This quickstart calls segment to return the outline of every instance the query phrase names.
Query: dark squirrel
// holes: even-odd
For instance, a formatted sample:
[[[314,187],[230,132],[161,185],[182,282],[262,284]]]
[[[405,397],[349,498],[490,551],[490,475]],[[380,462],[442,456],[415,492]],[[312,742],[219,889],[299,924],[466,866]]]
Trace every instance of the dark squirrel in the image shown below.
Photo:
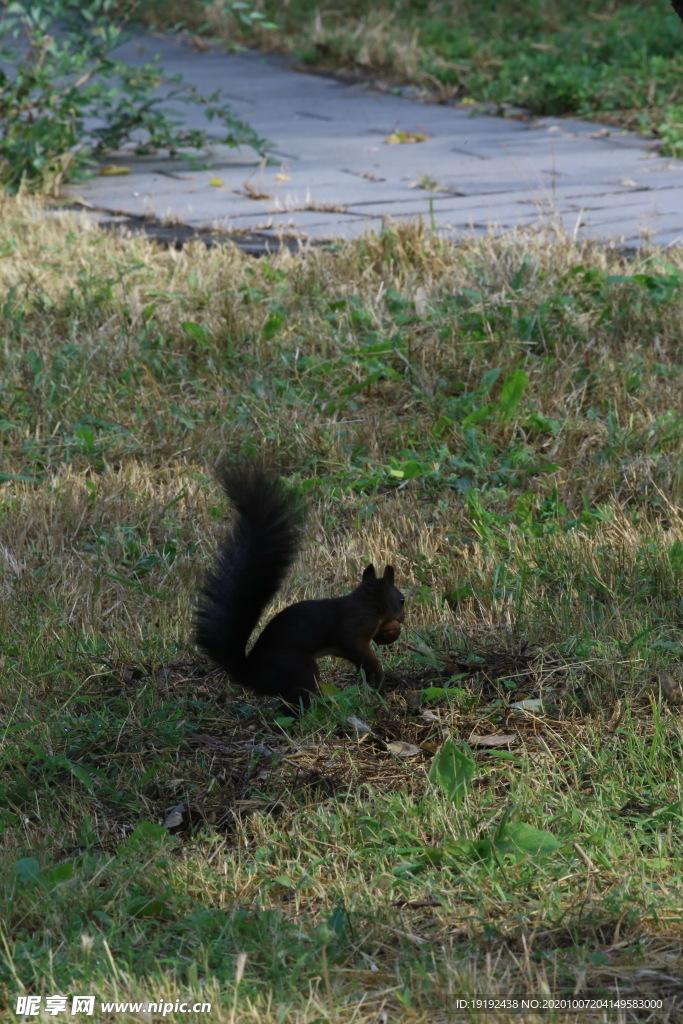
[[[381,683],[383,668],[370,643],[389,644],[398,638],[404,617],[404,597],[394,584],[394,568],[387,566],[382,577],[378,577],[372,564],[365,568],[359,587],[343,597],[300,601],[285,608],[270,620],[247,655],[246,645],[265,608],[277,592],[298,553],[302,535],[303,509],[300,500],[282,481],[259,466],[243,464],[231,465],[224,462],[217,467],[218,478],[237,515],[232,531],[219,549],[215,567],[206,577],[197,607],[195,640],[200,648],[225,670],[233,681],[262,695],[276,696],[291,704],[307,703],[319,684],[318,658],[325,655],[340,657],[363,669],[369,682]]]

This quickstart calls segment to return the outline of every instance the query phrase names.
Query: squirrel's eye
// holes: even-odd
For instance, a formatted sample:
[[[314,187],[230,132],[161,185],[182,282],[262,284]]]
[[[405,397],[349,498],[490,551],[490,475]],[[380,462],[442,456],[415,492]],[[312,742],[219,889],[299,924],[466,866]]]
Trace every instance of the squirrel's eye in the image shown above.
[[[403,595],[401,595],[400,599],[400,603],[403,604],[405,603],[405,599]]]

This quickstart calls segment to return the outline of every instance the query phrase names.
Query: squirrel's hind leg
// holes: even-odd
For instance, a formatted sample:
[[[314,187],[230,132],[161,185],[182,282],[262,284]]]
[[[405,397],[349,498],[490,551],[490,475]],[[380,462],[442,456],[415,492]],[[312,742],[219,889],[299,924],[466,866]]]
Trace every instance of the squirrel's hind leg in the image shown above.
[[[277,652],[277,656],[269,654],[258,658],[257,674],[259,682],[258,691],[278,698],[291,707],[309,706],[311,695],[318,693],[319,672],[315,658],[296,652]]]

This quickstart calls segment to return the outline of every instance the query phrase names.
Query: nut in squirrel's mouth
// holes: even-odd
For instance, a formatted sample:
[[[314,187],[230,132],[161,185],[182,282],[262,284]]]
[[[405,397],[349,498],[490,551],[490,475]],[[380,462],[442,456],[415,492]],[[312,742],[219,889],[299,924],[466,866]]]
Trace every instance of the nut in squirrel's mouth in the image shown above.
[[[398,620],[394,619],[383,624],[373,638],[374,642],[379,645],[389,645],[395,642],[400,635],[401,629],[401,624]]]

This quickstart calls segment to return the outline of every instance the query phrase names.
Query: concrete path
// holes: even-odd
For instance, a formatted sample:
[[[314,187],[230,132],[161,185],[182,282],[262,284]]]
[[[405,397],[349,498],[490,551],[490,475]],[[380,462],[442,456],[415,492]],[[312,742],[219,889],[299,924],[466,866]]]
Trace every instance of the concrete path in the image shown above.
[[[425,104],[317,75],[294,72],[290,59],[249,53],[226,55],[216,49],[198,53],[177,39],[148,37],[119,51],[130,64],[146,62],[159,52],[166,73],[179,73],[205,95],[220,87],[236,114],[272,143],[267,167],[249,150],[214,146],[209,170],[191,170],[186,162],[161,155],[138,157],[131,150],[106,159],[131,169],[131,174],[101,177],[65,190],[73,199],[81,199],[100,220],[151,218],[185,228],[235,233],[257,249],[280,238],[320,241],[361,236],[368,230],[379,230],[385,217],[403,220],[418,217],[455,237],[530,224],[561,222],[568,231],[636,248],[645,238],[660,246],[683,245],[683,162],[660,157],[656,141],[576,120],[540,118],[530,122],[473,114],[468,107]],[[182,106],[184,120],[216,132],[197,107]],[[391,145],[386,139],[401,132],[425,135],[424,141]]]

